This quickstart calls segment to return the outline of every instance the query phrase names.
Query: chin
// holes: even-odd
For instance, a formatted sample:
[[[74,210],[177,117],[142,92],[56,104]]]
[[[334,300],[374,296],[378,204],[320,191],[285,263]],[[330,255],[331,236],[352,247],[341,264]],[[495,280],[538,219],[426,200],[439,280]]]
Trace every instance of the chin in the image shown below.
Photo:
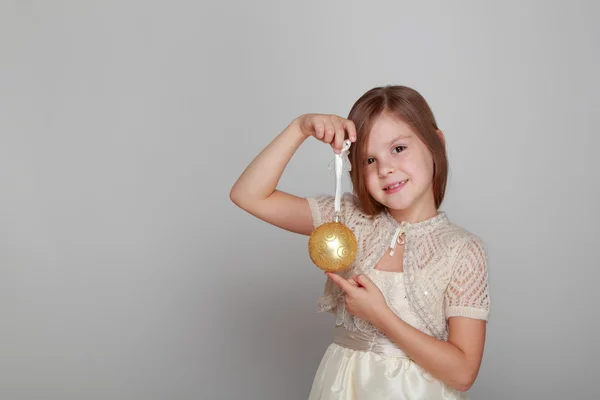
[[[395,202],[390,203],[392,204],[387,205],[387,208],[390,210],[401,211],[405,211],[411,208],[412,204],[401,203]]]
[[[386,207],[391,210],[395,210],[402,211],[410,208],[411,207],[413,202],[411,200],[395,199],[388,199],[382,198],[380,201],[381,205],[382,204]]]

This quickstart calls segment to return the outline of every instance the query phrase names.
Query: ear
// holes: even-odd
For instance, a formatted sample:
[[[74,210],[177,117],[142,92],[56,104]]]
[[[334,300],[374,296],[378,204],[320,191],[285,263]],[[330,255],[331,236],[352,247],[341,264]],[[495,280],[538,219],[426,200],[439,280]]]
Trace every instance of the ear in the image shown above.
[[[445,147],[445,145],[446,145],[444,133],[439,129],[436,129],[436,133],[437,133],[441,140]]]

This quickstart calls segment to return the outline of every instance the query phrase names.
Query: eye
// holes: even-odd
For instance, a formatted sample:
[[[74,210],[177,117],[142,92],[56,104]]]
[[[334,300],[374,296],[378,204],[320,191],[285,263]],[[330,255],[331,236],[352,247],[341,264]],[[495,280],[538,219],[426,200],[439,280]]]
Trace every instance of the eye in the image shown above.
[[[374,161],[375,163],[375,159],[371,157],[369,158],[367,158],[365,162],[368,165],[373,163]]]
[[[398,153],[399,153],[405,150],[407,148],[404,146],[396,146],[395,148],[394,146],[393,152]]]

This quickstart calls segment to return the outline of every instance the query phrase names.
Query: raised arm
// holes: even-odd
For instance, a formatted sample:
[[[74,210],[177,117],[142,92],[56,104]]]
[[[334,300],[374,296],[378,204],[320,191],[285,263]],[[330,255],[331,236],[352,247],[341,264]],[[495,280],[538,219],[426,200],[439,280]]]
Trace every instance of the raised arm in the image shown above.
[[[337,116],[316,114],[307,114],[297,118],[257,155],[244,171],[235,183],[230,192],[230,198],[240,208],[262,220],[286,230],[305,235],[310,235],[314,229],[309,205],[305,198],[296,196],[276,189],[284,170],[294,154],[300,146],[310,135],[323,142],[329,144],[337,151],[341,150],[347,129],[349,138],[353,141],[357,140],[353,122]]]

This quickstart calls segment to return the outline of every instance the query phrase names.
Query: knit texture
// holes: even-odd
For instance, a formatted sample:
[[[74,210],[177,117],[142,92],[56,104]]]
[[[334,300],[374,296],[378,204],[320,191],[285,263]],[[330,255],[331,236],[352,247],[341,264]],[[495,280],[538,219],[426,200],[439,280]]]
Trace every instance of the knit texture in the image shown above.
[[[437,216],[418,223],[399,223],[386,210],[376,216],[369,216],[360,211],[356,197],[346,192],[341,199],[342,222],[354,232],[358,241],[358,250],[354,263],[338,274],[347,279],[358,274],[368,274],[389,250],[398,227],[403,226],[405,234],[403,265],[403,277],[410,306],[422,323],[423,331],[442,340],[447,340],[447,319],[456,316],[488,320],[491,302],[488,283],[488,259],[484,243],[478,236],[452,223],[444,212],[439,212]],[[323,294],[318,300],[317,311],[336,313],[336,325],[342,325],[350,331],[356,330],[383,335],[379,330],[368,322],[351,315],[345,308],[343,291],[327,277]],[[334,196],[320,195],[308,198],[315,228],[326,222],[332,221],[334,212]],[[393,288],[383,285],[378,285],[387,300],[391,296]]]

